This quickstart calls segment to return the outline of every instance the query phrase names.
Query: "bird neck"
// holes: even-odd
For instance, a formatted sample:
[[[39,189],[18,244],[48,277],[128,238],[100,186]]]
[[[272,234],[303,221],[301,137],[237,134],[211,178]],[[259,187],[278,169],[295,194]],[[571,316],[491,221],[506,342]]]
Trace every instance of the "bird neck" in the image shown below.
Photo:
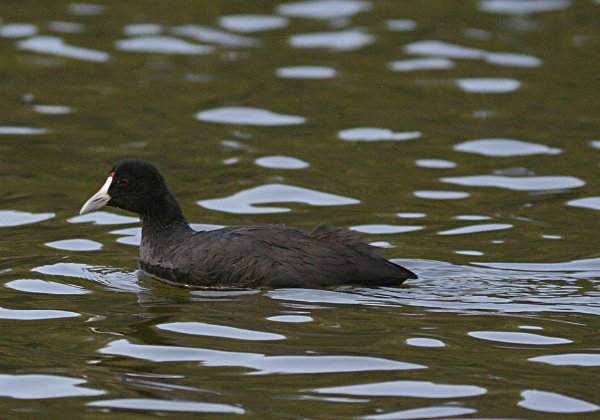
[[[140,215],[144,231],[148,231],[159,232],[163,231],[168,232],[178,232],[182,230],[192,231],[178,203],[172,194],[168,192],[160,197],[155,197],[147,204],[145,212]]]

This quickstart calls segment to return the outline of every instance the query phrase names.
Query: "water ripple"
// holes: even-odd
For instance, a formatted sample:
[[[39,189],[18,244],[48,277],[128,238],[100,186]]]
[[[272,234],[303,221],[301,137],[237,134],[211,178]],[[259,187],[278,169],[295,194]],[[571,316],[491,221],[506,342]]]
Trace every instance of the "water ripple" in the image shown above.
[[[298,34],[290,36],[288,41],[291,46],[295,48],[325,48],[334,51],[351,51],[359,49],[374,42],[375,37],[361,29],[350,29],[342,31],[312,33]]]
[[[554,155],[562,152],[561,148],[553,148],[540,144],[510,139],[479,139],[477,140],[472,140],[457,144],[453,148],[458,151],[479,154],[487,156],[500,157],[525,156],[539,154],[547,154]]]
[[[248,33],[259,32],[283,28],[287,27],[289,23],[288,19],[280,16],[270,15],[244,14],[239,15],[228,15],[220,16],[218,19],[219,24],[226,29],[238,32]]]
[[[306,120],[304,117],[291,115],[279,114],[264,109],[248,107],[225,107],[202,111],[196,114],[196,119],[203,121],[216,123],[263,126],[279,126],[303,124]]]
[[[277,13],[285,16],[318,19],[333,19],[352,16],[358,13],[370,10],[372,7],[372,2],[363,0],[308,0],[298,2],[281,4],[276,7]]]
[[[526,390],[521,393],[522,400],[518,402],[518,406],[534,411],[552,413],[576,413],[591,412],[599,410],[599,406],[582,400],[566,396],[556,393],[537,390]]]
[[[97,401],[85,404],[90,407],[95,407],[134,410],[146,410],[160,412],[184,412],[207,413],[240,414],[245,414],[245,409],[234,405],[193,401],[185,401],[177,400],[173,401],[147,398],[125,398],[123,399],[114,399]]]
[[[471,385],[460,385],[440,384],[424,381],[392,381],[387,382],[324,388],[320,388],[313,390],[315,392],[329,394],[345,394],[357,396],[384,396],[405,397],[428,398],[456,398],[482,395],[488,392],[482,387]]]
[[[130,52],[149,53],[192,55],[208,54],[214,52],[214,47],[210,46],[195,44],[174,37],[166,36],[138,36],[116,41],[115,45],[118,50]]]
[[[229,213],[246,214],[262,214],[286,212],[292,210],[284,207],[255,207],[256,204],[291,202],[303,203],[318,206],[352,205],[360,203],[360,201],[352,198],[326,193],[301,187],[279,184],[267,184],[238,192],[228,197],[216,199],[210,199],[197,201],[197,204],[205,208]]]
[[[24,50],[58,56],[76,59],[84,61],[99,62],[105,62],[109,60],[110,56],[107,52],[91,49],[73,46],[65,43],[62,38],[54,36],[36,36],[17,43],[17,48]]]
[[[518,191],[535,191],[554,190],[576,188],[583,186],[585,182],[577,178],[568,176],[530,176],[526,177],[508,176],[486,175],[477,176],[451,177],[439,179],[443,182],[465,186],[491,187],[495,187]]]
[[[280,374],[297,374],[369,371],[423,369],[427,367],[421,365],[364,356],[269,356],[257,353],[231,352],[199,348],[133,344],[124,338],[110,343],[98,351],[103,354],[119,355],[157,362],[188,361],[199,361],[205,366],[222,366],[243,367],[256,370],[247,374],[251,375]]]
[[[250,330],[238,328],[199,322],[174,322],[155,325],[158,329],[176,332],[186,334],[205,336],[229,338],[241,340],[257,341],[272,340],[283,340],[287,338],[283,335]]]
[[[54,375],[34,374],[14,375],[4,374],[0,374],[0,396],[9,397],[17,399],[42,399],[72,397],[93,396],[105,394],[105,391],[94,389],[81,387],[79,386],[88,382],[84,379],[72,378]]]

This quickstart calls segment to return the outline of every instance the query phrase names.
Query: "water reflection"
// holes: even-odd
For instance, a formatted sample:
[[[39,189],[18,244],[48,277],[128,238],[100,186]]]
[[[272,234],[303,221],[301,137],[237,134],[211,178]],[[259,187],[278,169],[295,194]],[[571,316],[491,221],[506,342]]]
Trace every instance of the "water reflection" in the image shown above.
[[[220,16],[218,19],[219,24],[226,29],[238,32],[248,33],[268,31],[287,27],[289,23],[288,19],[280,16],[270,15],[244,14],[239,15],[228,15]]]
[[[476,396],[484,394],[488,391],[485,388],[471,385],[460,385],[440,384],[424,381],[394,381],[386,382],[346,386],[323,388],[313,390],[318,393],[335,394],[345,394],[359,396],[385,396],[406,397],[429,398],[455,398]]]
[[[577,178],[568,176],[532,176],[524,177],[491,175],[483,175],[479,176],[449,177],[439,179],[443,182],[465,186],[495,187],[518,191],[538,191],[577,188],[585,185],[585,182]]]
[[[490,13],[497,13],[521,15],[525,15],[535,13],[548,12],[566,9],[571,5],[570,0],[480,0],[478,6],[479,10]]]
[[[210,46],[195,44],[174,37],[166,36],[140,36],[116,41],[115,45],[118,50],[130,52],[153,53],[173,54],[192,55],[208,54],[213,52],[214,48]]]
[[[173,27],[171,30],[172,35],[189,37],[193,39],[226,47],[255,47],[260,45],[260,41],[253,37],[228,33],[228,32],[202,25],[190,24]]]
[[[415,139],[421,137],[422,133],[420,131],[404,132],[394,132],[389,129],[373,127],[359,127],[355,128],[345,129],[338,132],[338,138],[347,141],[364,141],[368,142],[375,141],[401,141]]]
[[[309,167],[309,163],[306,162],[300,159],[284,156],[268,156],[255,159],[255,163],[259,166],[267,168],[282,169],[303,169]]]
[[[462,78],[456,80],[458,87],[465,92],[474,93],[506,93],[513,92],[521,86],[521,82],[515,79],[501,78]]]
[[[4,374],[0,374],[0,396],[27,400],[40,399],[91,396],[95,396],[105,394],[105,391],[89,388],[82,387],[79,385],[87,384],[87,380],[54,375],[34,374],[14,375]]]
[[[276,113],[263,109],[248,107],[226,107],[202,111],[196,114],[196,119],[201,121],[226,124],[256,125],[257,126],[280,126],[302,124],[307,120],[303,117]]]
[[[9,38],[19,38],[31,36],[38,34],[38,29],[35,25],[26,23],[15,23],[3,24],[0,20],[0,37]]]
[[[374,42],[375,38],[373,35],[367,33],[362,29],[350,29],[341,31],[298,34],[290,36],[289,43],[293,48],[324,48],[335,51],[351,51],[359,49]]]
[[[216,199],[199,200],[197,204],[208,209],[231,213],[248,214],[262,214],[286,212],[290,211],[290,208],[280,207],[255,207],[256,204],[291,202],[303,203],[318,206],[330,206],[358,204],[360,201],[352,198],[331,194],[309,189],[295,186],[279,184],[268,184],[238,192],[228,197]]]
[[[313,80],[324,79],[329,79],[336,76],[336,70],[330,67],[318,66],[296,66],[292,67],[284,67],[276,69],[276,75],[281,78],[298,79],[309,79]]]
[[[42,128],[21,127],[17,126],[0,126],[0,135],[36,135],[47,134],[49,130]]]
[[[56,214],[52,213],[32,213],[20,211],[10,210],[0,210],[0,227],[6,227],[19,226],[29,224],[37,223],[54,218]]]
[[[442,418],[472,414],[478,412],[476,410],[468,408],[449,406],[434,406],[423,408],[413,409],[397,411],[381,414],[365,416],[364,419],[375,420],[392,420],[413,419]]]
[[[206,366],[222,366],[243,367],[254,370],[250,375],[327,373],[338,372],[355,372],[385,370],[401,370],[422,369],[426,366],[416,364],[363,356],[269,356],[262,354],[254,353],[232,352],[199,348],[132,344],[128,340],[120,339],[110,343],[98,351],[103,354],[128,356],[134,358],[160,362],[187,361],[197,361]]]
[[[17,42],[17,48],[24,50],[63,57],[76,59],[84,61],[97,62],[105,62],[109,60],[110,56],[107,52],[86,48],[73,46],[65,43],[63,39],[55,36],[37,36]]]
[[[486,331],[474,331],[468,333],[469,336],[480,339],[504,343],[534,345],[553,345],[571,343],[571,340],[555,337],[542,336],[537,334],[517,332]]]
[[[78,295],[91,293],[89,291],[81,287],[69,284],[64,284],[55,282],[36,279],[20,279],[7,282],[3,285],[8,288],[20,291],[34,293],[58,295]]]
[[[552,155],[561,153],[563,151],[558,148],[553,148],[543,145],[519,140],[507,139],[479,139],[477,140],[472,140],[461,143],[454,146],[454,150],[496,157],[525,156],[539,154],[548,154]]]
[[[372,2],[364,0],[308,0],[296,2],[281,4],[276,7],[278,13],[285,16],[318,19],[332,19],[352,16],[358,13],[370,10],[372,7]]]
[[[67,318],[78,317],[82,314],[74,312],[61,310],[37,309],[11,309],[0,307],[0,319],[11,320],[41,320]]]
[[[119,409],[165,412],[184,412],[207,413],[238,414],[244,414],[246,410],[237,406],[226,404],[212,403],[192,401],[174,401],[144,398],[133,398],[127,399],[114,399],[97,401],[85,404],[89,407],[94,407]]]
[[[599,410],[600,406],[578,399],[556,393],[537,390],[526,390],[521,393],[522,400],[517,403],[520,406],[534,411],[550,413],[576,413],[591,412]]]
[[[287,338],[283,335],[231,327],[197,322],[171,322],[173,323],[159,324],[156,326],[158,329],[186,334],[217,337],[228,338],[240,340],[257,341],[283,340]]]

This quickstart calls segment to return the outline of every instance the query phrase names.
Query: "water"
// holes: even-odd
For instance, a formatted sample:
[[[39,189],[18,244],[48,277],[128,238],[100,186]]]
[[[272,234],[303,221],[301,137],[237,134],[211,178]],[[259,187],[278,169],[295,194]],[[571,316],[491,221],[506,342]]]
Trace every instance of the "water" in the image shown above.
[[[0,9],[0,46],[3,59],[0,134],[0,318],[1,330],[0,407],[5,417],[60,416],[69,413],[136,415],[162,413],[246,415],[257,418],[342,418],[397,419],[449,417],[506,418],[596,418],[600,410],[599,388],[600,266],[595,226],[600,206],[598,168],[600,140],[598,59],[600,3],[592,0],[369,1],[360,0],[277,2],[175,2],[11,2]],[[128,156],[152,160],[161,168],[196,230],[239,224],[284,223],[308,229],[325,222],[354,229],[420,276],[401,288],[306,290],[199,291],[172,287],[138,275],[135,257],[141,234],[138,220],[113,209],[78,217],[78,209],[104,181],[111,164]]]

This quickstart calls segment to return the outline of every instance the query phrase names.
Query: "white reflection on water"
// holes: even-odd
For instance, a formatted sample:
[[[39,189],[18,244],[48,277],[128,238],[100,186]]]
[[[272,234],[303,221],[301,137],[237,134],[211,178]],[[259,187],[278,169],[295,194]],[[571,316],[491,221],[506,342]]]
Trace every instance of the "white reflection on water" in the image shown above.
[[[56,21],[49,21],[47,25],[50,30],[55,32],[64,33],[79,33],[83,32],[85,28],[83,24],[74,22]]]
[[[45,245],[51,248],[63,250],[74,251],[94,251],[102,249],[102,244],[98,242],[90,240],[84,239],[69,239],[67,240],[62,240],[50,242],[45,243]]]
[[[128,272],[114,268],[109,267],[95,266],[79,263],[71,263],[62,262],[58,263],[40,266],[32,268],[31,271],[43,274],[65,277],[79,278],[93,281],[106,286],[112,289],[123,291],[137,292],[143,290],[137,283],[138,278],[136,272]]]
[[[139,218],[135,217],[125,216],[107,212],[101,211],[96,211],[89,213],[73,217],[67,220],[67,222],[72,223],[81,223],[92,222],[96,225],[107,225],[126,224],[135,223],[139,222]]]
[[[347,141],[364,141],[368,142],[373,141],[402,141],[414,139],[421,137],[422,133],[420,131],[404,132],[394,132],[390,129],[374,127],[356,127],[358,128],[353,128],[341,130],[338,133],[338,138]]]
[[[368,225],[359,225],[350,227],[350,229],[359,232],[363,233],[376,234],[393,234],[410,232],[424,229],[423,226],[407,226],[399,225],[377,224],[370,224]]]
[[[68,5],[68,9],[69,13],[73,15],[86,16],[98,16],[104,14],[105,10],[105,6],[100,4],[86,3],[72,3]]]
[[[197,204],[205,208],[229,213],[246,214],[262,214],[286,212],[292,210],[284,207],[255,207],[256,204],[291,202],[296,202],[319,206],[351,205],[360,203],[360,201],[352,198],[326,193],[301,187],[281,184],[268,184],[255,187],[238,192],[228,197],[216,199],[209,199],[197,201]]]
[[[488,53],[485,57],[485,61],[490,64],[504,66],[518,67],[529,68],[535,68],[540,67],[543,63],[543,61],[537,57],[525,54],[511,53]]]
[[[8,282],[3,285],[6,287],[15,290],[33,293],[61,295],[77,295],[90,293],[89,291],[81,287],[69,284],[66,284],[36,279],[20,279]]]
[[[417,41],[404,46],[404,52],[408,54],[425,55],[429,55],[439,57],[466,59],[479,59],[485,57],[486,51],[479,49],[461,46],[456,44],[448,43],[443,41],[431,40],[425,40],[423,41]]]
[[[55,217],[55,213],[32,213],[20,211],[10,210],[0,210],[0,227],[8,227],[17,226],[36,223],[43,221],[48,220]]]
[[[116,41],[115,44],[116,48],[122,51],[133,52],[189,55],[195,55],[208,54],[214,52],[214,47],[205,45],[195,44],[174,37],[166,36],[140,36]]]
[[[151,35],[156,35],[162,32],[163,26],[159,24],[151,23],[137,23],[131,24],[126,25],[123,29],[123,33],[128,36]]]
[[[14,375],[4,374],[0,374],[0,396],[21,399],[40,399],[70,397],[93,396],[105,394],[105,391],[95,389],[79,387],[88,382],[84,379],[64,377],[55,375],[35,374]]]
[[[107,62],[111,56],[107,53],[102,51],[92,49],[73,46],[65,43],[62,38],[54,36],[36,36],[17,42],[17,48],[24,50],[40,53],[76,59],[84,61],[99,62]]]
[[[431,56],[432,57],[424,60],[435,60],[430,62],[434,64],[438,60],[453,58],[456,59],[481,59],[493,65],[527,68],[534,68],[539,67],[543,64],[542,60],[534,56],[519,53],[501,52],[489,52],[481,49],[462,46],[460,45],[437,40],[424,40],[411,43],[404,46],[404,52],[408,54]],[[443,61],[438,61],[439,68],[443,68]]]
[[[467,197],[470,195],[468,192],[450,191],[427,191],[423,190],[421,191],[416,191],[413,193],[416,197],[428,199],[441,200],[447,200],[462,199]]]
[[[0,319],[17,320],[41,320],[65,318],[79,317],[81,314],[76,312],[60,310],[42,309],[12,309],[0,307]]]
[[[406,340],[406,344],[413,346],[420,347],[435,348],[446,347],[446,345],[443,341],[435,339],[419,337],[414,337]]]
[[[19,38],[31,36],[38,34],[38,29],[36,25],[25,23],[14,23],[4,24],[4,26],[0,20],[0,37],[9,38]]]
[[[230,15],[220,16],[218,19],[219,24],[226,29],[234,31],[248,33],[259,32],[284,28],[288,26],[289,22],[287,18],[279,16],[271,15],[243,14],[238,15]]]
[[[310,79],[315,80],[332,78],[336,76],[336,71],[334,68],[322,66],[294,66],[292,67],[284,67],[276,69],[276,75],[281,78],[298,79]]]
[[[465,92],[474,93],[509,93],[517,90],[521,86],[521,82],[515,79],[503,78],[461,78],[456,80],[458,87]]]
[[[600,366],[600,353],[570,353],[566,354],[551,355],[534,357],[527,359],[530,361],[544,363],[556,366],[572,366],[595,367]]]
[[[482,387],[471,385],[462,385],[440,384],[424,381],[392,381],[386,382],[365,384],[314,389],[313,391],[318,393],[333,394],[344,394],[358,396],[388,396],[405,397],[428,398],[456,398],[482,395],[488,392]]]
[[[359,49],[374,42],[375,37],[361,29],[348,29],[348,30],[329,32],[311,33],[299,34],[290,36],[288,41],[291,46],[297,48],[324,48],[336,51],[350,51]]]
[[[572,343],[572,340],[556,337],[550,337],[537,334],[517,332],[491,331],[474,331],[468,333],[469,336],[480,339],[504,343],[531,345],[555,345]]]
[[[434,70],[449,69],[454,67],[454,63],[450,60],[446,58],[438,57],[440,58],[427,58],[407,60],[400,60],[391,62],[388,64],[388,68],[393,71],[405,72],[419,70]]]
[[[438,232],[439,235],[456,235],[478,233],[483,232],[496,231],[500,230],[509,229],[514,226],[510,224],[496,223],[490,223],[488,224],[483,224],[467,226]]]
[[[386,28],[391,31],[402,31],[402,32],[415,30],[417,28],[417,24],[414,20],[408,19],[390,19],[386,21]]]
[[[21,127],[19,126],[0,126],[0,135],[36,135],[47,134],[49,130],[42,128]]]
[[[228,338],[240,340],[255,341],[260,341],[283,340],[287,338],[283,335],[239,328],[220,325],[210,324],[199,322],[173,322],[155,325],[158,329],[193,335],[217,337]]]
[[[53,105],[34,105],[34,111],[41,114],[56,115],[68,114],[72,112],[72,108],[67,106]]]
[[[523,156],[539,154],[548,154],[553,155],[561,153],[563,149],[557,148],[551,148],[545,145],[522,141],[521,140],[505,139],[497,138],[499,139],[482,139],[472,140],[457,144],[453,148],[458,151],[479,154],[487,156],[500,157]]]
[[[370,10],[372,7],[372,2],[363,0],[309,0],[303,1],[281,4],[276,7],[277,13],[285,16],[318,19],[333,19],[353,16],[358,13]]]
[[[248,125],[259,126],[281,126],[303,124],[306,120],[306,118],[299,116],[280,114],[264,109],[248,107],[225,107],[201,111],[196,114],[196,119],[201,121],[226,124]]]
[[[282,169],[303,169],[309,167],[308,163],[300,159],[284,156],[266,156],[259,158],[255,159],[255,163],[259,166],[267,168]]]
[[[176,401],[145,398],[127,398],[122,399],[116,399],[104,400],[87,403],[86,405],[90,407],[115,408],[134,410],[146,410],[158,412],[184,412],[207,413],[240,414],[244,414],[246,410],[237,406],[227,404],[174,400]]]
[[[282,374],[296,374],[375,371],[386,370],[400,370],[423,369],[427,366],[367,356],[269,356],[260,353],[234,352],[199,348],[172,346],[146,345],[131,344],[126,338],[111,342],[98,353],[125,356],[157,362],[197,361],[206,366],[232,366],[243,367],[255,370],[247,375]]]
[[[577,178],[568,176],[529,176],[525,177],[509,176],[487,175],[479,176],[449,177],[439,179],[443,182],[465,186],[491,187],[495,187],[518,191],[537,191],[554,190],[576,188],[583,186],[585,182]]]
[[[587,198],[582,198],[569,201],[565,204],[574,207],[586,208],[596,210],[600,210],[600,197],[585,197]]]
[[[255,47],[261,44],[259,39],[253,37],[234,34],[214,28],[206,26],[189,24],[174,27],[170,30],[172,34],[178,36],[186,36],[201,41],[215,44],[227,47]]]
[[[585,401],[556,393],[537,390],[526,390],[521,393],[522,400],[518,402],[518,406],[534,411],[552,413],[579,413],[596,411],[600,409],[599,406]]]
[[[479,10],[484,12],[495,13],[520,15],[561,10],[569,8],[571,4],[570,0],[480,0],[478,6]]]
[[[443,169],[448,169],[456,167],[457,165],[455,162],[447,160],[439,159],[419,159],[414,162],[417,166],[426,168]]]
[[[454,416],[466,415],[476,413],[477,410],[463,407],[445,406],[434,406],[430,407],[421,408],[397,411],[381,414],[370,415],[362,418],[372,420],[400,420],[417,419],[444,418]]]

